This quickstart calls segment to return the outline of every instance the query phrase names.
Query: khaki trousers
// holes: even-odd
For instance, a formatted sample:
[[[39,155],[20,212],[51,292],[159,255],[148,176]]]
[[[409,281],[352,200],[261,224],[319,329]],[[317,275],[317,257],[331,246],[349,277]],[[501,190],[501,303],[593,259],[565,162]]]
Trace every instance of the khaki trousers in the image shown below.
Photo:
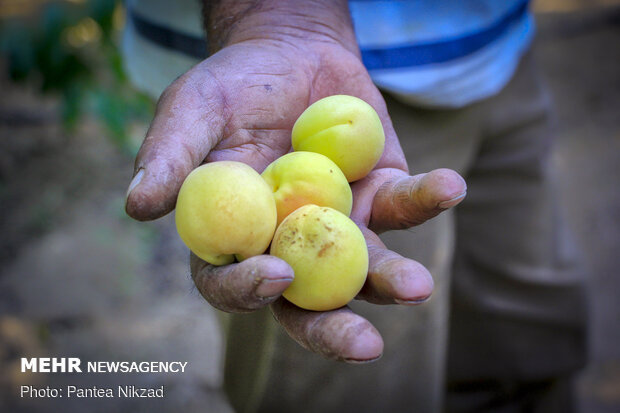
[[[583,283],[584,276],[557,203],[550,159],[553,121],[549,97],[539,80],[531,56],[526,55],[510,84],[498,95],[460,110],[434,110],[413,108],[386,96],[388,107],[413,175],[442,167],[456,169],[468,182],[468,196],[457,208],[413,229],[387,233],[382,236],[388,247],[427,266],[435,278],[435,290],[430,301],[416,307],[376,306],[361,302],[350,303],[353,309],[369,319],[385,337],[384,357],[370,364],[350,365],[325,360],[304,350],[289,338],[266,311],[248,315],[232,315],[229,325],[225,369],[225,388],[234,407],[240,412],[441,412],[445,405],[459,412],[459,400],[465,400],[463,411],[480,409],[467,396],[468,386],[478,383],[515,383],[545,380],[568,375],[584,364],[585,350],[584,328],[586,316]],[[447,382],[451,391],[445,404]]]

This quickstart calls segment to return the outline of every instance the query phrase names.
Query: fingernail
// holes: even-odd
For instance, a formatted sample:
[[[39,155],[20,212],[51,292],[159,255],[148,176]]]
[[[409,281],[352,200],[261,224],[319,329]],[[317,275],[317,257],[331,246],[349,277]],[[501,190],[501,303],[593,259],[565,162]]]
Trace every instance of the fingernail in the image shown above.
[[[381,358],[383,354],[381,354],[375,358],[359,360],[357,359],[347,358],[343,359],[343,361],[349,364],[366,364],[374,362],[380,359]]]
[[[141,181],[143,177],[144,173],[144,168],[140,168],[130,183],[130,184],[126,193],[126,198],[128,197],[133,190]]]
[[[416,299],[406,300],[394,298],[394,300],[397,304],[404,305],[416,305],[424,303],[428,301],[430,301],[429,300],[431,296],[430,296],[418,299]]]
[[[280,295],[290,284],[293,280],[293,278],[287,277],[286,278],[272,279],[263,279],[257,287],[255,291],[256,295],[263,298],[269,298]]]
[[[442,209],[447,209],[452,207],[459,203],[466,195],[466,191],[454,197],[449,200],[443,201],[438,204],[438,207]]]

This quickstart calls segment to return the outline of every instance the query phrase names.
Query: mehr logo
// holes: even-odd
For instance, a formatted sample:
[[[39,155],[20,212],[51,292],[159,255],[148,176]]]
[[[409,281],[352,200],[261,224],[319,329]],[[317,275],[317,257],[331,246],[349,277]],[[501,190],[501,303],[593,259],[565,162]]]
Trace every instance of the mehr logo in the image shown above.
[[[55,357],[51,358],[21,358],[21,372],[23,373],[27,371],[38,373],[59,373],[57,372],[66,373],[77,372],[81,373],[82,371],[80,367],[81,362],[79,358],[58,358]]]

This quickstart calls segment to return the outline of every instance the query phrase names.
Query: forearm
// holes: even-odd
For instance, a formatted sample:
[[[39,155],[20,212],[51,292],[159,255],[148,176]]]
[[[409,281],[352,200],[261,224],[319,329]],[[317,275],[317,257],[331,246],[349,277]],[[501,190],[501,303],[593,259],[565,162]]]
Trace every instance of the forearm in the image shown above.
[[[359,53],[346,0],[308,0],[302,1],[290,0],[204,0],[203,11],[210,53],[214,53],[224,47],[233,44],[246,41],[263,40],[289,42],[293,39],[308,41],[331,42],[340,44],[353,53]]]

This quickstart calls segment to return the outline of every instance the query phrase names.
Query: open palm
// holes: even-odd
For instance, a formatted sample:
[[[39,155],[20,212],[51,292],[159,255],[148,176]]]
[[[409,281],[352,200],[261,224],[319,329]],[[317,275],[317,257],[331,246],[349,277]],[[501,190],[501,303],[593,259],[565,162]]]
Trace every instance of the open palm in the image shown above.
[[[358,298],[378,304],[416,304],[425,300],[432,293],[433,281],[424,266],[386,249],[373,230],[401,229],[420,224],[459,202],[465,194],[465,183],[454,171],[438,170],[412,177],[407,174],[407,165],[381,95],[373,84],[358,55],[335,42],[321,41],[278,42],[249,40],[226,47],[196,66],[178,79],[162,94],[146,138],[138,154],[126,206],[128,214],[139,220],[155,219],[173,211],[179,189],[186,176],[201,163],[222,160],[233,160],[247,163],[259,172],[275,159],[291,150],[291,129],[298,116],[312,103],[321,98],[336,94],[354,95],[371,104],[380,116],[386,135],[385,151],[374,170],[365,178],[353,184],[354,203],[351,217],[362,229],[368,245],[370,262],[368,279]],[[279,296],[294,278],[293,270],[283,261],[275,257],[263,255],[223,267],[214,267],[192,255],[191,264],[193,278],[202,295],[215,307],[230,312],[248,312],[270,304],[275,317],[295,340],[308,349],[330,358],[355,361],[371,360],[380,356],[383,348],[381,336],[370,323],[347,308],[326,312],[311,312],[296,307]]]

